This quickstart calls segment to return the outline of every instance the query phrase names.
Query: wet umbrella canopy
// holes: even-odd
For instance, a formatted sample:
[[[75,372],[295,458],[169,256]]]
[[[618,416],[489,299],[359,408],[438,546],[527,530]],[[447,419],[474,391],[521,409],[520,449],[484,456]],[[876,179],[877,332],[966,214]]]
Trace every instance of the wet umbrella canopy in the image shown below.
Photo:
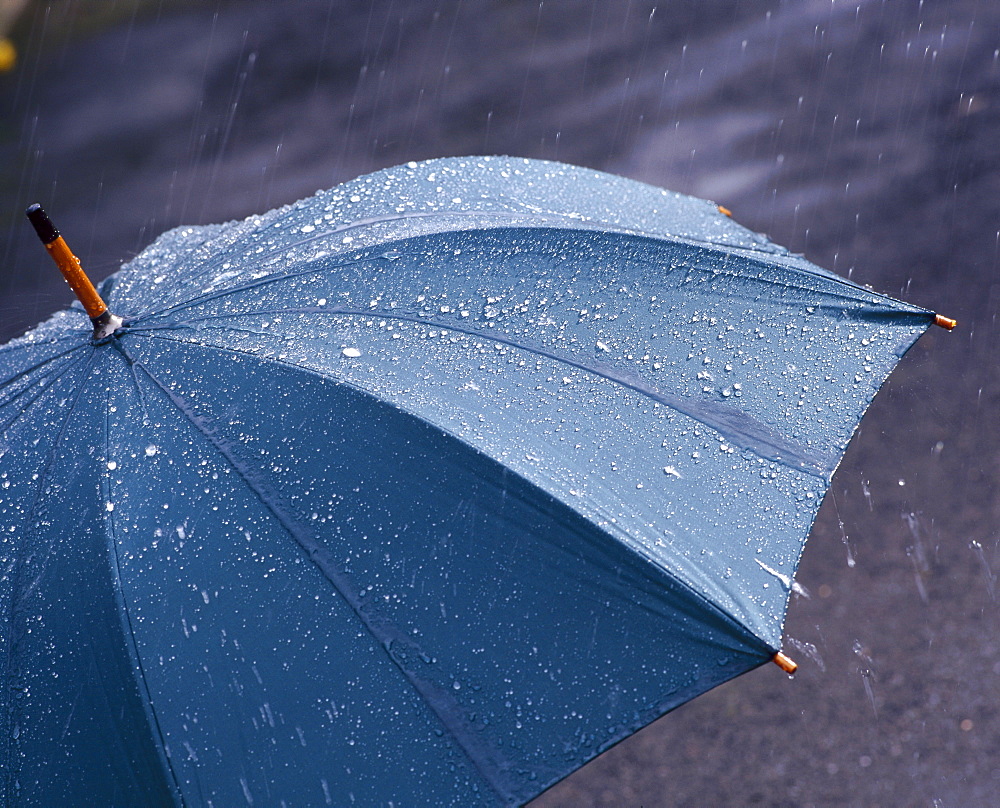
[[[37,804],[456,804],[523,802],[661,714],[776,655],[800,551],[835,467],[860,418],[892,367],[936,316],[842,280],[737,225],[713,204],[588,170],[528,160],[471,158],[413,164],[369,175],[284,209],[238,223],[172,230],[101,286],[102,297],[125,325],[96,339],[84,311],[64,311],[2,349],[0,489],[4,687],[0,723],[2,798]]]

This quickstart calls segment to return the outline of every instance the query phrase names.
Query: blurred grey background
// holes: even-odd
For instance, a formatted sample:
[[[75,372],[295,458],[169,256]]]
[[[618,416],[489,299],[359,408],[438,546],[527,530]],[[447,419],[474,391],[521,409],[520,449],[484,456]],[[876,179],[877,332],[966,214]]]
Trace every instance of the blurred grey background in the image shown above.
[[[30,0],[4,3],[21,13],[5,25],[18,60],[0,79],[0,327],[7,340],[71,299],[23,217],[25,204],[41,200],[95,279],[109,274],[169,226],[231,220],[283,204],[380,167],[436,156],[503,153],[578,163],[715,200],[731,209],[738,221],[854,280],[960,320],[959,330],[926,334],[900,366],[871,409],[834,480],[800,567],[799,580],[811,595],[791,602],[785,647],[802,665],[794,680],[770,665],[702,696],[612,749],[538,799],[538,806],[995,806],[1000,786],[1000,652],[998,489],[997,267],[1000,242],[1000,5],[990,0],[336,0]]]

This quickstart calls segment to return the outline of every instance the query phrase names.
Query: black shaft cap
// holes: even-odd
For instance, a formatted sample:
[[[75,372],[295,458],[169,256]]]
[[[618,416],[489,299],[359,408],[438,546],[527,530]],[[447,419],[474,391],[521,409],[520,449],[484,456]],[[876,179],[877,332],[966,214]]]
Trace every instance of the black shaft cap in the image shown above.
[[[60,234],[51,221],[39,203],[35,203],[26,208],[26,214],[43,244],[50,244],[59,238]]]

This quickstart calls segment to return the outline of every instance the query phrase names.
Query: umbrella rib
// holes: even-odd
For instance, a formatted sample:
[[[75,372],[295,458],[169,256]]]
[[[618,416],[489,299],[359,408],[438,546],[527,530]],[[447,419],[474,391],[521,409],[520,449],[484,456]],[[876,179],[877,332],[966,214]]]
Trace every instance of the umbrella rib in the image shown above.
[[[0,381],[0,390],[18,380],[43,367],[49,363],[65,357],[82,347],[87,347],[87,343],[79,343],[79,336],[76,337],[77,344],[68,349],[53,355],[48,356],[26,367],[22,368],[15,374]],[[8,402],[2,402],[1,407]]]
[[[245,283],[189,298],[155,312],[151,316],[161,316],[233,294],[276,282],[330,269],[346,267],[372,256],[366,256],[335,264],[267,276]],[[306,237],[254,258],[254,262],[258,263],[280,256],[304,245],[344,232],[353,228],[394,221],[405,217],[383,217],[357,221],[319,234]],[[709,253],[719,253],[724,259],[734,255],[723,245],[682,236],[663,236],[614,226],[612,231],[658,242],[667,242],[694,247]],[[815,273],[803,268],[789,265],[781,268],[830,283],[855,292],[867,291],[851,282],[832,275]],[[206,259],[203,271],[186,279],[185,287],[204,275],[208,268],[227,258],[232,257],[232,251]],[[823,290],[822,294],[841,299],[857,301],[857,295]],[[509,224],[476,228],[460,232],[485,231],[500,231],[511,228]],[[756,280],[772,285],[795,289],[799,288],[770,278],[762,277]],[[722,269],[702,269],[695,266],[708,274],[732,276],[736,274]],[[474,215],[458,213],[413,214],[413,217],[450,216]],[[571,233],[575,228],[529,226],[533,230],[551,229]],[[765,267],[770,265],[755,256],[742,256],[747,260]],[[585,232],[601,233],[606,231],[597,228],[598,222],[592,222],[595,226]],[[740,247],[747,252],[771,255],[765,251],[760,251]],[[473,212],[477,215],[497,215],[497,212]],[[506,212],[507,217],[514,218],[525,214]],[[577,223],[590,221],[566,217],[570,221]],[[406,238],[380,245],[380,250],[389,245]]]
[[[244,244],[246,237],[261,233],[259,225],[245,233],[233,243],[228,245],[224,251],[210,255],[184,272],[185,276],[183,282],[176,284],[175,289],[182,290],[194,285],[213,268],[229,258],[235,257],[239,248]],[[279,256],[288,251],[327,237],[356,228],[391,221],[398,217],[374,217],[374,218],[349,222],[341,226],[296,241],[255,257],[255,261],[262,261]],[[211,294],[199,297],[185,299],[156,313],[163,314],[184,307],[190,303],[214,298]],[[266,222],[267,227],[274,227],[278,224],[289,219],[297,210],[297,205],[292,205],[284,214]],[[185,267],[183,263],[174,268],[177,273]],[[202,247],[211,242],[201,243]]]
[[[18,352],[23,351],[25,346],[23,338],[18,338],[0,346],[0,354],[4,354],[10,352]],[[51,345],[58,343],[72,340],[78,342],[80,338],[79,332],[75,332],[66,333],[61,336],[46,340],[46,344]]]
[[[7,429],[13,422],[19,418],[47,391],[48,387],[43,385],[40,390],[35,390],[29,385],[22,388],[0,402],[0,410],[11,405],[21,397],[31,392],[35,393],[25,405],[16,412],[2,425],[2,429]],[[27,376],[45,366],[48,362],[63,359],[78,348],[86,347],[84,345],[80,345],[70,351],[65,352],[56,357],[52,357],[31,367],[0,383],[0,389],[12,383],[16,380]],[[80,357],[67,362],[61,367],[55,370],[53,376],[46,374],[43,378],[47,379],[51,377],[52,382],[58,381],[66,372],[84,360]]]
[[[503,769],[485,746],[469,733],[463,730],[461,709],[447,690],[430,681],[417,676],[404,665],[394,648],[411,658],[419,658],[420,650],[407,635],[392,623],[364,611],[363,603],[346,576],[338,570],[328,551],[306,531],[300,528],[280,500],[280,494],[274,492],[258,472],[241,461],[230,443],[205,416],[196,413],[188,402],[159,379],[143,364],[130,356],[123,346],[118,347],[127,362],[142,372],[231,466],[283,529],[299,546],[356,616],[449,734],[481,777],[502,801],[509,801],[510,791],[503,783]]]
[[[330,269],[346,267],[359,262],[360,258],[332,265],[325,264],[322,266],[298,271],[266,276],[247,283],[215,291],[199,296],[194,297],[152,313],[142,318],[136,318],[133,322],[137,323],[151,317],[159,317],[188,309],[213,300],[217,300],[236,293],[244,292],[274,283],[324,271]]]
[[[513,211],[441,211],[419,212],[354,220],[297,240],[256,257],[255,261],[263,261],[280,256],[293,249],[355,229],[409,219],[438,218],[455,218],[487,215],[510,218],[533,216],[537,217],[539,213],[528,208],[525,212]],[[242,245],[246,237],[259,233],[261,228],[257,227],[243,234],[244,237],[229,245],[224,252],[206,257],[199,267],[192,268],[191,273],[186,276],[183,287],[191,286],[212,268],[227,259],[235,257],[238,247]],[[590,220],[558,214],[547,213],[546,215],[568,220],[576,223],[588,222],[598,226],[605,224],[595,220]],[[272,221],[267,222],[267,227],[275,227],[278,223],[288,220],[297,208],[293,206],[285,214]],[[604,225],[625,232],[646,235],[643,231],[629,229],[614,225]],[[173,310],[169,308],[163,312]]]
[[[762,422],[736,409],[686,399],[660,391],[640,378],[611,367],[564,355],[543,347],[516,341],[501,335],[435,322],[427,318],[379,311],[363,311],[332,307],[325,309],[307,308],[300,309],[270,310],[266,313],[305,313],[314,314],[318,311],[345,316],[390,319],[449,329],[473,338],[481,338],[542,356],[594,375],[644,396],[710,428],[741,448],[750,450],[762,458],[811,475],[826,481],[829,471],[830,461],[805,447],[783,438]]]
[[[463,727],[462,710],[448,690],[413,674],[399,657],[414,659],[420,658],[422,649],[392,623],[363,610],[363,601],[344,573],[340,572],[328,551],[305,530],[301,529],[281,501],[281,495],[273,490],[258,471],[241,462],[230,441],[220,434],[208,418],[193,411],[190,404],[156,377],[144,364],[130,356],[123,346],[118,348],[133,369],[140,369],[161,392],[222,456],[324,576],[370,634],[382,647],[393,664],[407,680],[466,756],[480,776],[505,803],[517,792],[505,784],[506,768],[497,761],[493,752]],[[763,664],[775,650],[761,640],[740,619],[713,602],[681,576],[664,568],[639,547],[634,547],[642,561],[650,566],[723,621],[747,643],[760,646],[762,656],[759,664]],[[267,362],[315,373],[314,369],[291,362],[269,358]],[[168,336],[146,334],[147,338],[190,344]],[[252,354],[225,346],[213,346],[225,351],[246,356]],[[363,388],[354,388],[366,395],[371,395]],[[441,430],[458,441],[462,438]],[[324,380],[332,380],[320,374]]]
[[[796,257],[786,251],[777,251],[760,246],[701,239],[689,234],[683,235],[656,232],[580,215],[572,215],[539,208],[508,197],[503,197],[508,203],[521,206],[524,210],[489,210],[415,211],[391,216],[369,217],[344,223],[265,253],[256,260],[264,260],[279,256],[292,249],[355,229],[411,219],[457,219],[490,216],[502,219],[515,219],[528,217],[537,223],[538,217],[570,223],[566,228],[552,225],[553,229],[567,230],[580,229],[581,223],[598,232],[614,232],[662,240],[668,240],[721,250],[737,250],[769,256]],[[246,233],[223,252],[206,258],[202,263],[199,272],[196,267],[185,280],[185,285],[191,285],[223,260],[234,257],[247,236],[262,232],[259,226]],[[268,220],[265,225],[272,227],[290,218],[298,209],[294,206],[274,221]],[[535,223],[528,225],[536,229]],[[841,280],[831,276],[830,280]]]
[[[314,374],[325,380],[344,385],[367,396],[372,396],[371,391],[359,384],[334,377],[314,367],[271,356],[264,357],[250,350],[212,343],[196,343],[159,333],[140,332],[134,335],[154,340],[158,339],[199,348],[209,348],[255,359],[261,361]],[[689,589],[700,598],[705,598],[690,581],[675,571],[664,568],[659,561],[647,554],[641,546],[633,545],[634,549],[648,562],[658,569],[665,571],[683,586]],[[465,444],[475,452],[480,450],[443,426],[427,420],[417,413],[397,404],[399,409]],[[740,617],[722,609],[706,599],[708,603],[728,620],[752,637],[756,637],[752,630],[748,629]],[[783,463],[794,470],[810,474],[828,483],[828,478],[818,470],[812,470]],[[767,646],[771,652],[778,650]],[[148,369],[142,368],[148,375]]]

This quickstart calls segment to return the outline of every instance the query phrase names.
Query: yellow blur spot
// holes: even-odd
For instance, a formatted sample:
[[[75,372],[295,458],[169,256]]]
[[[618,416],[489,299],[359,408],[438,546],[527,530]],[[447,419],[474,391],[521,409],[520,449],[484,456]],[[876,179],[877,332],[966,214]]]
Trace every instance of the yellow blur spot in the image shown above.
[[[17,60],[17,54],[15,46],[9,39],[4,38],[0,40],[0,73],[8,72],[14,68]]]

